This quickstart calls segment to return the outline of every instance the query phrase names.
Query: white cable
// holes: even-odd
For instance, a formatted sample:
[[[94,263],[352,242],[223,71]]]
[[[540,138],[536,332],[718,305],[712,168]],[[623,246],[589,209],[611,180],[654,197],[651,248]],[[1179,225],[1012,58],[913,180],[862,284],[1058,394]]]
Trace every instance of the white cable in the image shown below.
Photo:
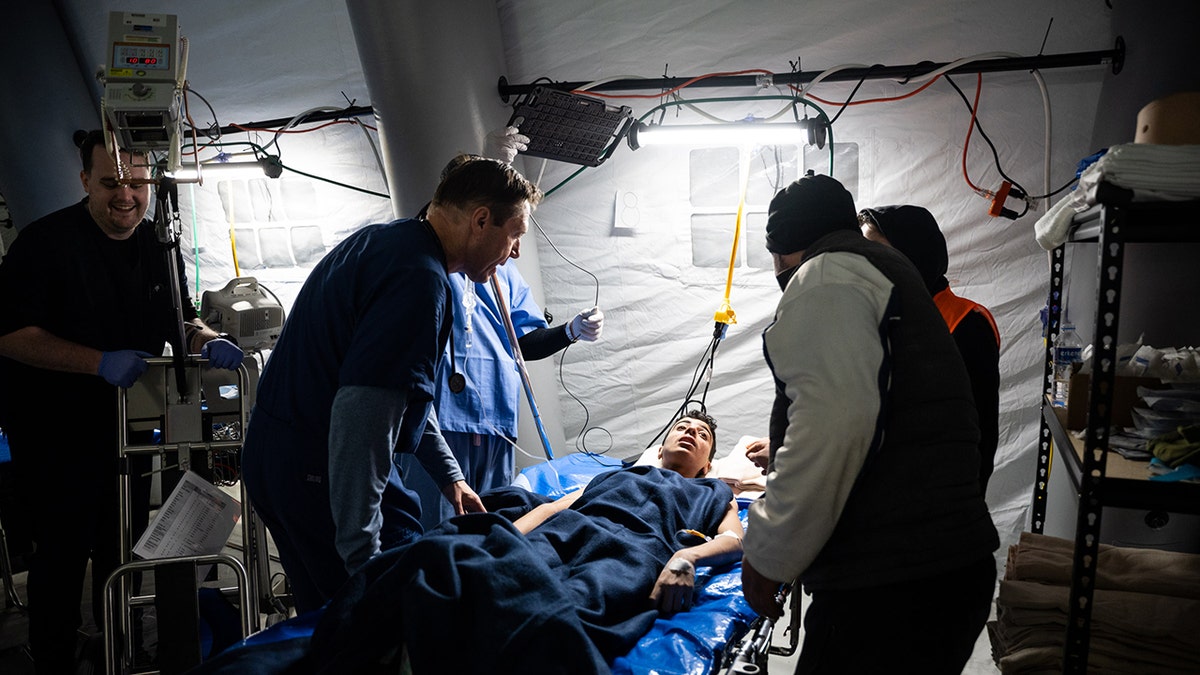
[[[186,83],[186,76],[187,62],[189,50],[189,42],[187,37],[180,37],[179,42],[180,51],[179,66],[179,70],[176,82],[177,89],[182,90]]]
[[[1048,208],[1050,204],[1051,178],[1052,123],[1051,108],[1048,92],[1044,79],[1038,70],[1032,70],[1031,73],[1034,77],[1039,87],[1043,103],[1045,133],[1044,150],[1044,185],[1042,193],[1046,196],[1042,205]],[[1036,203],[1033,208],[1039,208]]]
[[[697,114],[713,122],[728,124],[736,123],[740,120],[727,120],[708,113],[677,94],[672,94],[673,99],[684,107]],[[764,122],[770,122],[775,120],[789,112],[794,107],[792,103],[787,103],[779,111],[766,117],[760,119]],[[745,102],[753,102],[752,97]]]
[[[305,117],[315,112],[336,112],[344,109],[342,108],[327,106],[318,106],[306,110],[294,116],[283,126],[276,130],[273,139],[261,149],[265,151],[273,145],[277,148],[276,154],[280,156],[281,152],[278,147],[278,141],[283,132],[302,122]]]
[[[599,85],[614,81],[628,79],[646,79],[645,77],[636,75],[619,75],[596,80],[595,80],[577,88],[576,91],[585,91]]]
[[[358,119],[356,118],[350,121],[362,130],[373,153],[385,185],[387,187],[387,173],[380,153],[374,141],[365,125]]]
[[[179,115],[186,109],[183,99],[187,85],[186,78],[189,50],[189,43],[188,38],[180,36],[179,41],[179,71],[176,80],[176,86],[173,94],[176,98],[179,105]],[[169,135],[170,142],[167,155],[167,170],[175,171],[182,167],[182,123],[177,123],[173,133]],[[196,173],[199,177],[199,169]]]
[[[1030,70],[1037,83],[1043,101],[1044,125],[1044,157],[1043,161],[1044,185],[1043,194],[1049,195],[1051,188],[1052,116],[1049,95],[1044,79],[1038,70]],[[989,52],[959,59],[921,77],[918,81],[926,81],[967,63],[994,58],[1020,58],[1021,55],[1010,52]],[[1047,196],[1044,202],[1048,206],[1050,198]],[[1035,202],[1030,208],[1039,208]]]
[[[544,456],[536,456],[526,451],[522,448],[514,441],[506,436],[496,428],[492,427],[493,432],[512,446],[518,452],[532,459],[542,461],[544,460]]]

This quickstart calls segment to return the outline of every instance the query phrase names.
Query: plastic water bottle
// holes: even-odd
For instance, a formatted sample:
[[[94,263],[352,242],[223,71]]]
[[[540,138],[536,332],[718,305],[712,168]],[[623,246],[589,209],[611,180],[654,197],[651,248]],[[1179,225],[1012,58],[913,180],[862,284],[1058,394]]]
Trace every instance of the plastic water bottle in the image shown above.
[[[1069,390],[1069,382],[1073,369],[1073,364],[1081,361],[1083,344],[1072,323],[1064,323],[1056,342],[1054,350],[1054,372],[1053,405],[1066,408]]]

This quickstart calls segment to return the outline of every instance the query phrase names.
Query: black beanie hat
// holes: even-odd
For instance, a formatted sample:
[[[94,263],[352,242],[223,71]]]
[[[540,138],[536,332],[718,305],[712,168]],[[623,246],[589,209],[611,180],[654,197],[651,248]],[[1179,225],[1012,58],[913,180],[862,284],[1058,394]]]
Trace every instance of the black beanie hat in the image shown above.
[[[948,266],[948,257],[945,239],[933,215],[923,207],[911,205],[896,205],[863,210],[860,214],[872,220],[894,248],[904,254],[918,270],[928,290],[933,294],[949,286],[945,276]]]
[[[770,253],[787,254],[806,249],[822,236],[838,230],[858,230],[858,222],[852,196],[838,180],[824,175],[806,175],[777,193],[770,203],[766,228],[766,248]]]

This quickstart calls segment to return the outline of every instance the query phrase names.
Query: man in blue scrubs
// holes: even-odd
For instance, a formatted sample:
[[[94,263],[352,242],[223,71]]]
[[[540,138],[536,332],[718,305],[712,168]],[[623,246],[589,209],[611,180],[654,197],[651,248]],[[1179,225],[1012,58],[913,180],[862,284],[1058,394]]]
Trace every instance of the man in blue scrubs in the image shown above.
[[[442,179],[424,219],[406,219],[364,227],[333,249],[313,270],[300,293],[260,380],[256,403],[243,452],[243,473],[252,503],[272,533],[300,612],[320,607],[356,569],[381,550],[410,541],[421,534],[418,497],[402,484],[391,455],[416,452],[421,434],[439,434],[432,408],[438,362],[450,334],[453,312],[449,274],[461,272],[474,282],[483,282],[510,257],[518,257],[530,210],[541,200],[540,191],[504,162],[468,157]],[[425,467],[449,482],[456,512],[483,510],[482,503],[465,482],[445,444],[429,444]]]
[[[505,264],[495,270],[504,301],[499,303],[491,283],[475,283],[462,274],[450,275],[452,298],[455,307],[453,337],[439,369],[436,406],[442,436],[454,454],[468,485],[477,492],[510,485],[514,477],[514,452],[512,441],[516,439],[522,383],[501,313],[507,309],[525,362],[549,357],[577,341],[596,341],[602,330],[603,314],[597,306],[579,312],[571,321],[551,328],[534,300],[529,286],[514,264]],[[445,479],[438,481],[422,468],[416,456],[405,456],[400,462],[406,484],[420,494],[422,509],[421,524],[427,529],[456,514],[448,500],[442,498]]]

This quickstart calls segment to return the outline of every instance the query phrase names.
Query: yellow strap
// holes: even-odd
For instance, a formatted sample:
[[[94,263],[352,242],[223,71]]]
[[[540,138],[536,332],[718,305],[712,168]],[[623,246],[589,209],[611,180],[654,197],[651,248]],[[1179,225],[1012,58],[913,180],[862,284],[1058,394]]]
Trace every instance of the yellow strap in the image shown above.
[[[237,254],[235,227],[234,205],[236,200],[232,195],[229,201],[229,230],[232,258],[234,266],[234,277],[237,278],[241,277]]]
[[[733,274],[737,258],[737,254],[745,208],[745,201],[748,187],[749,171],[749,160],[748,155],[741,167],[742,179],[735,225],[735,229],[728,267],[727,277],[723,301],[713,317],[717,323],[732,324],[736,323],[736,315],[730,303],[730,298]]]

